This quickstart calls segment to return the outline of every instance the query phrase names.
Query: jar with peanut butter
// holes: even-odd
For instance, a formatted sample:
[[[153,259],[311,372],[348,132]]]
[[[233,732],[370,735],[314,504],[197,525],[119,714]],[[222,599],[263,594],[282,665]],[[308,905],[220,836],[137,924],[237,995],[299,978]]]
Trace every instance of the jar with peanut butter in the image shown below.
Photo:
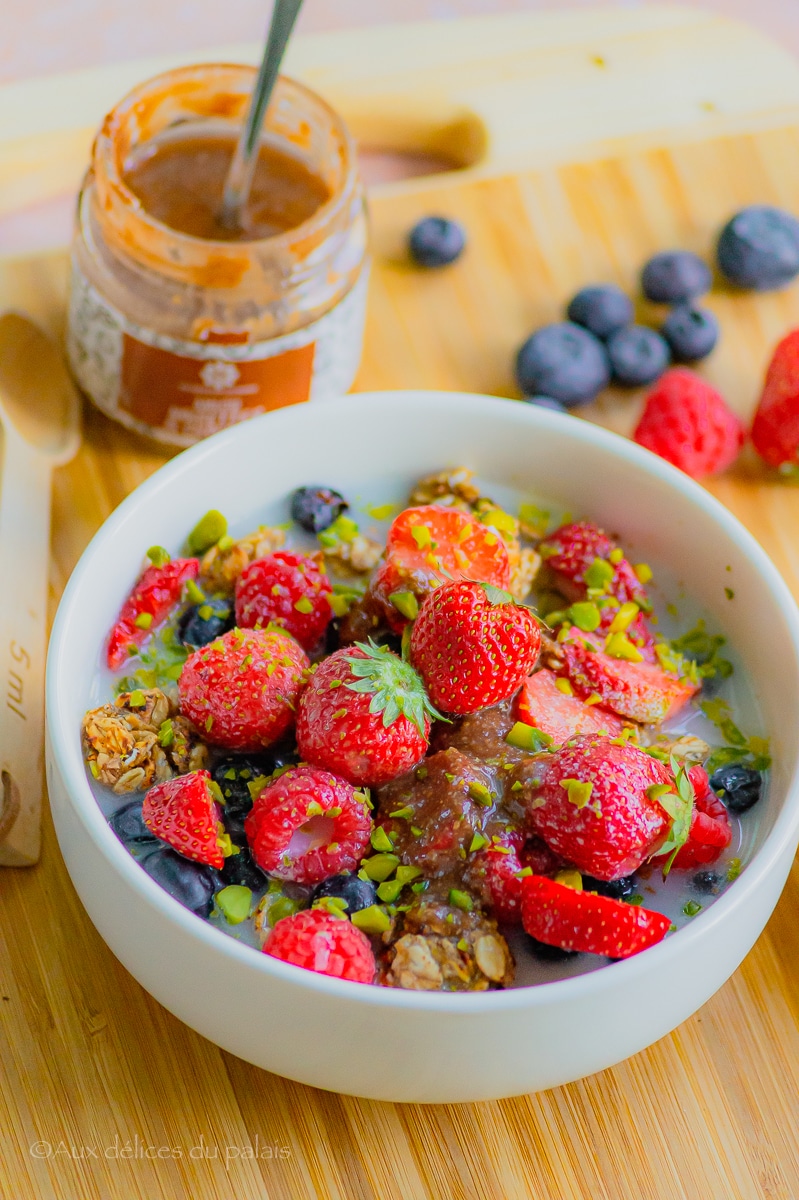
[[[80,195],[73,249],[67,340],[69,363],[80,386],[102,411],[129,427],[172,446],[186,446],[227,426],[281,406],[341,396],[352,384],[361,354],[367,277],[366,216],[353,143],[342,121],[323,100],[298,82],[280,77],[266,117],[253,186],[240,229],[230,232],[219,221],[224,181],[254,81],[254,68],[230,65],[201,65],[175,70],[142,84],[108,114],[95,140],[91,164]]]

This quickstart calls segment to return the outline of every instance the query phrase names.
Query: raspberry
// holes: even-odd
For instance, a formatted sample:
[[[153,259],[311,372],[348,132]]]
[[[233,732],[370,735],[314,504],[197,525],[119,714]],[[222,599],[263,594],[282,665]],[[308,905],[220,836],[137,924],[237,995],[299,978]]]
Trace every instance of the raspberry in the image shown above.
[[[767,373],[764,388],[754,419],[751,435],[755,450],[771,466],[784,469],[799,468],[799,329],[789,334],[777,345]]]
[[[610,562],[610,555],[618,549],[617,545],[606,533],[591,522],[584,521],[563,525],[548,535],[540,548],[549,572],[553,575],[557,589],[570,601],[583,600],[589,587],[604,586],[606,591],[620,603],[634,602],[644,609],[649,607],[644,588],[626,558],[621,557],[618,562]],[[598,578],[592,579],[590,573],[592,566],[596,572],[596,559],[602,560],[612,571],[606,585],[600,571]]]
[[[672,788],[673,777],[665,765],[633,746],[599,736],[587,736],[574,739],[551,756],[541,787],[529,803],[529,818],[532,829],[542,837],[550,848],[574,863],[578,870],[602,880],[613,880],[634,872],[665,840],[671,823],[667,813],[648,793],[652,787],[665,784]]]
[[[282,626],[307,650],[313,650],[319,642],[332,616],[329,598],[333,592],[328,576],[320,566],[321,555],[311,556],[280,550],[254,562],[243,571],[237,582],[235,603],[236,623],[244,628],[264,628],[271,623]]]
[[[699,479],[722,471],[732,464],[743,445],[744,433],[740,420],[727,406],[721,395],[706,381],[686,368],[675,368],[665,373],[647,398],[646,405],[633,436],[637,443],[662,457],[692,477]]]
[[[307,765],[301,765],[290,769],[266,785],[257,797],[245,821],[245,831],[256,862],[265,871],[280,879],[303,884],[316,884],[333,875],[356,868],[368,848],[372,824],[364,796],[356,793],[350,784],[330,773]]]
[[[263,952],[291,964],[326,975],[359,983],[372,984],[375,974],[375,960],[368,938],[347,919],[334,916],[322,909],[309,909],[279,920],[264,943]]]

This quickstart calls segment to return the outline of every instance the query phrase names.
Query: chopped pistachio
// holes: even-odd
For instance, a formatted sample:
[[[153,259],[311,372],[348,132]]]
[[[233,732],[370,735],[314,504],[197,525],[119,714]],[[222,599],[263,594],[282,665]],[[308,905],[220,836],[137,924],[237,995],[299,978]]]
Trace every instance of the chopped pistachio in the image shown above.
[[[313,604],[311,600],[308,596],[301,596],[294,604],[294,609],[299,612],[306,615],[313,612]]]
[[[621,562],[624,556],[622,551],[618,546],[612,550],[608,556],[608,559],[612,564],[617,565]]]
[[[599,589],[605,591],[614,578],[615,571],[613,565],[606,560],[596,556],[583,575],[587,587]]]
[[[601,614],[596,604],[589,602],[577,602],[570,607],[568,615],[573,623],[578,628],[586,632],[593,632],[601,623]]]
[[[372,832],[370,839],[373,849],[380,852],[386,852],[391,853],[394,848],[392,841],[384,827],[378,825]]]
[[[560,677],[555,680],[555,687],[562,693],[569,696],[573,695],[573,689],[569,680],[564,677]]]
[[[395,819],[410,819],[414,814],[414,809],[409,806],[405,806],[389,813],[389,817]]]
[[[489,844],[488,839],[483,834],[476,832],[473,837],[469,846],[469,854],[480,850]]]
[[[152,625],[153,617],[151,613],[141,612],[135,619],[134,623],[137,628],[144,630],[149,630]]]
[[[351,922],[365,934],[378,935],[389,929],[391,922],[389,915],[384,908],[376,905],[371,905],[352,914]]]
[[[377,894],[379,899],[385,903],[393,903],[398,899],[403,887],[403,882],[398,879],[381,882],[377,888]]]
[[[587,805],[591,797],[593,790],[593,783],[589,781],[585,782],[572,778],[561,780],[559,786],[567,792],[568,801],[573,804],[580,810]]]
[[[575,869],[565,869],[558,872],[555,876],[555,881],[578,891],[583,891],[582,875]]]
[[[223,805],[225,805],[225,799],[219,785],[215,780],[208,780],[208,787],[210,792],[216,803]]]
[[[420,837],[424,832],[422,828],[415,825],[411,825],[410,830],[411,834],[415,837]]]
[[[472,911],[473,907],[473,901],[471,896],[467,893],[458,889],[450,889],[448,899],[449,904],[465,911]]]
[[[639,606],[633,602],[624,602],[620,607],[613,619],[608,631],[612,634],[625,632],[637,617],[640,611]]]
[[[415,866],[402,864],[397,867],[395,878],[404,885],[417,878],[421,873],[421,868]]]
[[[250,888],[240,885],[229,885],[218,892],[215,897],[215,902],[228,924],[238,924],[244,921],[250,914],[252,899],[252,892]]]
[[[190,579],[186,585],[186,593],[191,602],[198,605],[202,604],[206,598],[204,593],[194,580]]]
[[[273,928],[282,919],[293,915],[300,910],[301,904],[298,900],[294,900],[286,896],[278,896],[269,906],[267,912],[268,924]]]
[[[612,657],[622,660],[636,663],[644,661],[644,657],[624,633],[610,633],[605,641],[605,651]]]
[[[515,748],[532,752],[537,752],[546,748],[552,744],[552,738],[544,732],[522,722],[516,722],[506,736],[505,742]]]
[[[375,882],[383,882],[394,872],[399,863],[399,858],[396,854],[388,853],[378,853],[362,861],[361,870],[365,872],[368,878]]]
[[[409,591],[398,591],[393,593],[389,596],[389,600],[394,607],[405,617],[409,620],[415,620],[419,610],[418,600],[414,593]]]
[[[154,567],[160,567],[166,565],[170,560],[170,556],[168,552],[164,547],[155,545],[150,547],[146,555]]]
[[[316,800],[312,800],[307,804],[306,811],[306,815],[309,817],[324,815],[325,811],[320,803]]]
[[[129,708],[136,708],[145,707],[146,703],[147,703],[146,698],[140,689],[136,689],[129,694],[127,703]]]
[[[517,522],[510,514],[500,509],[490,509],[481,514],[481,522],[486,525],[515,537],[517,530]]]
[[[634,565],[633,570],[640,583],[644,585],[650,582],[653,577],[653,572],[647,563],[641,563]]]
[[[471,781],[468,786],[468,794],[476,803],[487,807],[492,804],[494,798],[489,788],[483,783],[476,781]]]
[[[207,512],[194,527],[188,537],[187,542],[190,552],[197,555],[202,554],[218,543],[221,538],[227,533],[227,520],[221,512],[212,509]]]
[[[432,536],[429,527],[423,524],[416,524],[411,527],[410,532],[417,546],[421,550],[432,544]]]
[[[159,728],[158,737],[159,744],[165,748],[171,746],[174,741],[174,730],[172,720],[168,718],[162,722]]]
[[[730,860],[727,868],[726,877],[727,882],[731,882],[738,878],[740,874],[742,865],[740,858],[735,857]]]
[[[698,914],[702,910],[702,905],[695,900],[690,899],[684,904],[682,912],[688,917],[692,917]]]

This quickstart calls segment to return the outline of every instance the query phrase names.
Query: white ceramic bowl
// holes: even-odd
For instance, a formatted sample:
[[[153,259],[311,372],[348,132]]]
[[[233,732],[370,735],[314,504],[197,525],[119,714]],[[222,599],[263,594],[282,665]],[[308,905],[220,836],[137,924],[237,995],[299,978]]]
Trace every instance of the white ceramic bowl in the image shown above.
[[[52,636],[47,670],[48,782],[58,838],[70,875],[92,921],[120,961],[151,994],[187,1024],[227,1050],[271,1071],[322,1088],[383,1100],[451,1103],[504,1097],[558,1085],[614,1064],[664,1036],[705,1002],[736,968],[760,933],[782,889],[799,837],[799,744],[793,731],[799,706],[799,620],[790,594],[768,558],[731,514],[679,471],[627,441],[571,417],[496,398],[425,392],[354,395],[328,405],[289,408],[231,429],[178,456],[132,494],[107,521],[81,558],[61,602]],[[484,479],[536,492],[621,533],[645,558],[671,567],[739,649],[773,746],[774,766],[752,856],[737,882],[689,926],[638,956],[586,975],[533,987],[468,995],[408,992],[332,980],[258,954],[189,913],[146,875],[109,830],[87,783],[78,734],[102,640],[139,568],[144,548],[158,542],[175,552],[201,513],[216,506],[243,532],[263,507],[303,483],[324,481],[353,496],[379,482],[408,484],[425,472],[467,463]],[[725,600],[724,587],[734,588],[734,601]]]

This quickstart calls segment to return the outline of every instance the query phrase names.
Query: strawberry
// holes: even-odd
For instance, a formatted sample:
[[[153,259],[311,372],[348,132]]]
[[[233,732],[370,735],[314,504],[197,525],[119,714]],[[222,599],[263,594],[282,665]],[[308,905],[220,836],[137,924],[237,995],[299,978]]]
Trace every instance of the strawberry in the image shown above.
[[[371,593],[382,604],[393,630],[401,631],[408,617],[412,620],[419,601],[447,579],[476,578],[504,589],[510,583],[510,565],[506,545],[498,534],[459,509],[429,505],[405,509],[394,521],[387,536],[385,560],[376,571],[370,587]]]
[[[799,471],[799,330],[795,330],[780,341],[775,350],[767,372],[764,388],[755,415],[751,432],[752,442],[757,453],[770,465],[790,474]]]
[[[189,656],[183,667],[178,684],[181,712],[193,722],[207,741],[230,750],[255,752],[277,741],[294,724],[294,710],[311,664],[305,653],[294,639],[285,634],[268,631],[234,629]]]
[[[706,772],[702,766],[695,765],[688,770],[687,774],[694,791],[695,801],[686,842],[677,850],[671,864],[675,869],[690,869],[715,862],[721,853],[731,843],[732,833],[726,808],[713,791]]]
[[[142,819],[153,834],[167,843],[184,857],[221,869],[227,856],[235,852],[221,822],[221,809],[211,790],[211,776],[208,770],[198,770],[152,787],[145,795],[142,807]]]
[[[671,926],[669,918],[659,913],[593,893],[584,892],[541,876],[533,875],[522,880],[522,920],[526,932],[540,942],[566,950],[591,953],[614,958],[627,958],[661,941]]]
[[[420,672],[434,705],[446,712],[456,714],[470,713],[496,704],[512,695],[519,687],[536,661],[541,642],[537,620],[529,609],[516,603],[511,595],[487,584],[461,580],[440,586],[426,598],[413,625],[410,641],[411,660]]]
[[[297,717],[297,742],[302,758],[359,785],[378,786],[406,772],[423,758],[428,747],[431,715],[437,715],[430,705],[421,680],[413,667],[388,649],[369,642],[341,648],[318,665],[300,701]]]
[[[316,884],[333,875],[356,869],[368,848],[372,824],[364,795],[355,793],[351,785],[327,771],[303,764],[288,769],[266,784],[257,796],[245,820],[245,832],[255,860],[262,869],[280,879],[303,884]]]
[[[521,878],[522,864],[520,854],[524,839],[522,831],[511,830],[472,856],[465,873],[465,881],[471,890],[482,894],[486,906],[496,920],[508,924],[518,924],[521,920]]]
[[[250,564],[239,577],[236,584],[235,602],[236,624],[243,628],[264,628],[270,624],[281,626],[308,652],[315,649],[332,617],[330,601],[332,586],[323,568],[321,555],[304,555],[289,551],[280,550]]]
[[[698,690],[698,685],[664,670],[658,665],[644,661],[632,661],[606,652],[602,647],[607,645],[626,655],[643,657],[641,653],[623,634],[620,642],[612,633],[604,643],[595,636],[573,630],[559,646],[563,656],[565,673],[577,694],[583,698],[598,696],[602,705],[620,716],[640,723],[659,724],[678,713]]]
[[[170,560],[163,550],[166,561],[160,559],[145,570],[124,603],[118,619],[110,632],[107,647],[107,663],[111,670],[120,670],[128,657],[136,653],[155,627],[162,622],[181,599],[184,584],[198,575],[199,563],[195,558]]]
[[[557,687],[557,675],[545,668],[534,673],[525,680],[515,702],[515,714],[517,720],[538,729],[549,736],[556,747],[579,734],[606,733],[616,737],[622,732],[623,724],[619,717],[595,705],[589,706],[572,694],[566,694]]]
[[[637,443],[665,459],[695,479],[722,472],[736,459],[744,441],[744,430],[741,422],[722,397],[708,382],[687,368],[670,369],[661,378],[647,398],[644,410],[633,435]]]
[[[545,765],[542,783],[528,804],[528,817],[531,828],[556,852],[574,864],[580,871],[602,880],[614,880],[630,874],[663,845],[672,825],[667,809],[651,794],[653,789],[671,792],[675,782],[669,769],[661,762],[628,743],[599,735],[575,738],[553,754]]]

